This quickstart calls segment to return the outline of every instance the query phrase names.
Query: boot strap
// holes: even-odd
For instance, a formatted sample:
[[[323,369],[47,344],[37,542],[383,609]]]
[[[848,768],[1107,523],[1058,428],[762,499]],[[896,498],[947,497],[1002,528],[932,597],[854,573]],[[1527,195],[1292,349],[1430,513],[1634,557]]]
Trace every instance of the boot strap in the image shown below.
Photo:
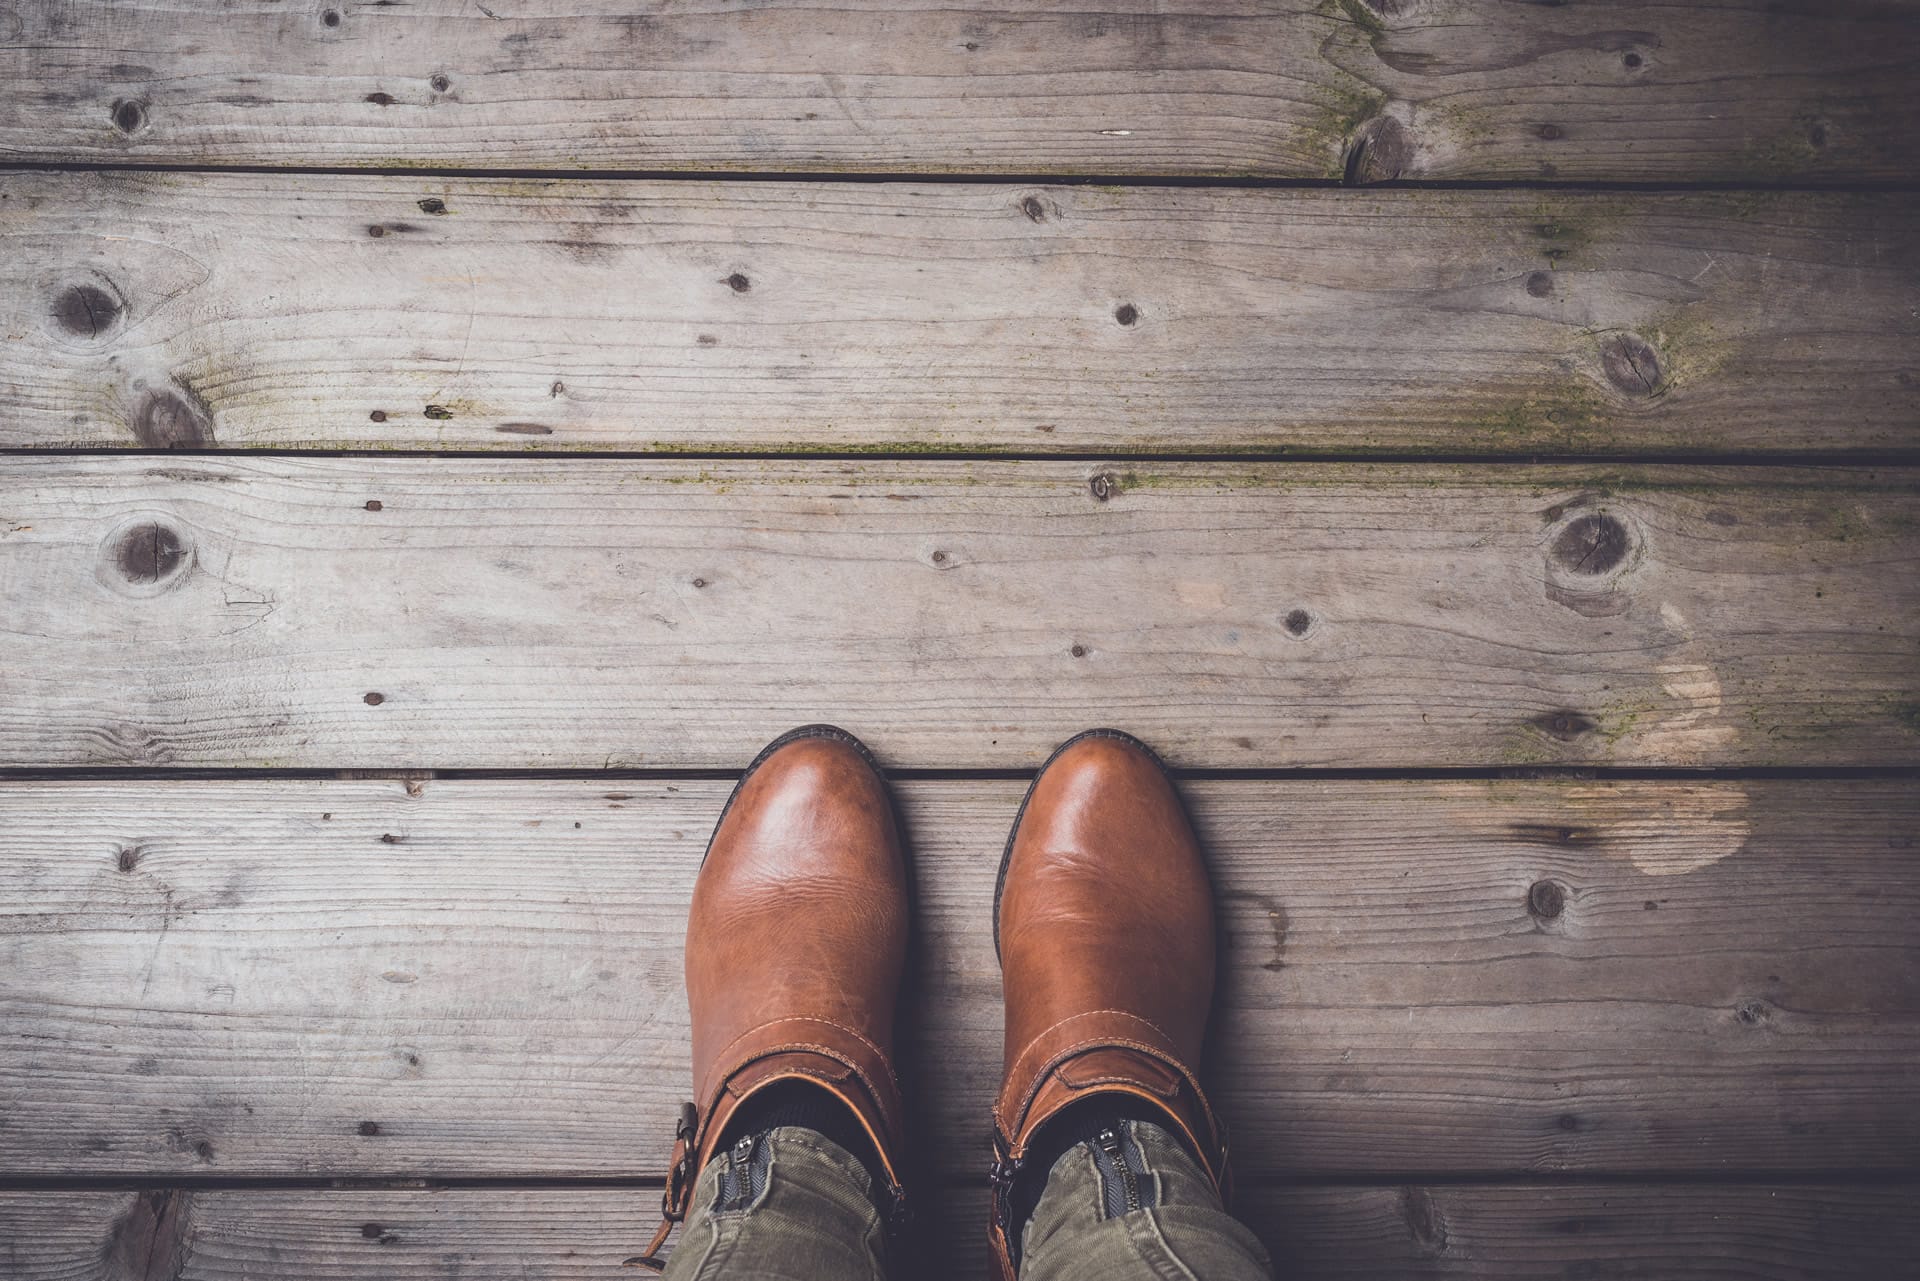
[[[661,1222],[642,1254],[624,1260],[622,1266],[644,1268],[654,1272],[663,1272],[667,1262],[658,1255],[674,1225],[683,1221],[687,1212],[696,1180],[693,1165],[699,1118],[695,1105],[690,1101],[682,1104],[665,1188],[661,1202]]]

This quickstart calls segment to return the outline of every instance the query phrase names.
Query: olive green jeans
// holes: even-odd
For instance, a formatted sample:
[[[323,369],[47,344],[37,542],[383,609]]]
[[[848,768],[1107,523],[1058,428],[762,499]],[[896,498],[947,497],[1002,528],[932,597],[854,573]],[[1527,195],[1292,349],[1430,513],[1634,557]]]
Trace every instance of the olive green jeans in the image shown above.
[[[1021,1281],[1270,1281],[1271,1264],[1253,1233],[1225,1212],[1200,1167],[1164,1130],[1145,1122],[1120,1121],[1103,1139],[1071,1148],[1056,1161],[1022,1240]],[[870,1195],[870,1178],[855,1157],[811,1130],[780,1128],[741,1142],[712,1160],[701,1175],[688,1217],[664,1274],[671,1281],[886,1281],[887,1231]]]

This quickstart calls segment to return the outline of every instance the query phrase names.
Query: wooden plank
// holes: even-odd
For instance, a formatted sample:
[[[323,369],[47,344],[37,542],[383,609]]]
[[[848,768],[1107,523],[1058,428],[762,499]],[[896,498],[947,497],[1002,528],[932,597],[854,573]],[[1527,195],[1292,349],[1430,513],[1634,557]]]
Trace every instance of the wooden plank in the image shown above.
[[[1682,453],[1913,448],[1920,411],[1911,353],[1920,345],[1920,199],[1913,195],[1227,190],[650,182],[483,182],[391,177],[23,173],[0,180],[0,445],[803,451]]]
[[[1244,1177],[1474,1173],[1911,1169],[1920,1150],[1920,945],[1910,925],[1920,905],[1920,799],[1906,782],[1240,781],[1188,785],[1220,892],[1225,949],[1211,1074]],[[687,898],[727,781],[551,780],[16,782],[0,789],[0,1141],[9,1175],[125,1177],[380,1176],[659,1176],[689,1072],[680,965]],[[929,1169],[952,1179],[978,1176],[1000,1061],[999,975],[989,931],[996,858],[1023,789],[1008,780],[907,782],[899,788],[919,886],[916,970],[903,1018],[903,1073]]]
[[[267,0],[122,0],[111,4],[17,6],[0,29],[0,155],[22,160],[288,166],[1225,175],[1313,178],[1854,180],[1911,178],[1920,111],[1910,90],[1920,53],[1913,6],[1864,0],[1619,3],[1593,9],[1466,0],[1445,4],[1352,0],[1285,0],[1280,4],[1022,3],[955,8],[935,1],[679,8],[637,15],[619,0],[583,0],[557,15],[544,6],[428,0],[402,5],[343,3],[291,12]]]
[[[1860,470],[1031,463],[81,457],[0,460],[0,564],[10,608],[0,647],[0,764],[324,767],[738,767],[776,730],[815,719],[843,722],[902,767],[1030,767],[1078,728],[1114,722],[1152,739],[1180,766],[1877,765],[1920,762],[1916,474]]]
[[[1725,1186],[1690,1184],[1602,1186],[1253,1187],[1236,1204],[1289,1281],[1356,1276],[1381,1281],[1449,1276],[1517,1279],[1655,1276],[1680,1281],[1737,1276],[1754,1281],[1914,1277],[1920,1220],[1912,1187],[1775,1183]],[[0,1236],[13,1281],[163,1276],[172,1281],[231,1281],[264,1276],[413,1279],[530,1276],[556,1281],[602,1281],[652,1233],[651,1194],[626,1189],[188,1190],[149,1192],[0,1191]],[[969,1187],[928,1206],[910,1276],[960,1279],[984,1275],[985,1194]],[[170,1271],[141,1271],[154,1258]]]

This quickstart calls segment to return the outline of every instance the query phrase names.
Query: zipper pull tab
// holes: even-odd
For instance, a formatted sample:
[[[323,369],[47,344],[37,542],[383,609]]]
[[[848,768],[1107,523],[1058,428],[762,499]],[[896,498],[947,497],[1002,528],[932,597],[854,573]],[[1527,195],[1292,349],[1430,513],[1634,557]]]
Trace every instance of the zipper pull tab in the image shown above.
[[[745,1210],[753,1198],[751,1167],[757,1136],[748,1133],[739,1139],[728,1149],[726,1169],[722,1172],[714,1208],[725,1211]]]
[[[1103,1129],[1094,1140],[1113,1165],[1120,1187],[1125,1213],[1131,1213],[1140,1209],[1142,1205],[1137,1175],[1128,1160],[1125,1149],[1117,1132],[1112,1128]]]

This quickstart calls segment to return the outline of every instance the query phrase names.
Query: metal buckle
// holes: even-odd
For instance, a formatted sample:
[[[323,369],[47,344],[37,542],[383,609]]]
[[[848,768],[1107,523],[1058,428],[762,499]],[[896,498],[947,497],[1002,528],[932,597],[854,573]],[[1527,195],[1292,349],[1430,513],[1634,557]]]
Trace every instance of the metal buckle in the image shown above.
[[[993,1158],[988,1168],[988,1178],[995,1189],[1006,1189],[1010,1187],[1024,1166],[1024,1161],[1014,1159],[1008,1146],[996,1127],[992,1139]]]

